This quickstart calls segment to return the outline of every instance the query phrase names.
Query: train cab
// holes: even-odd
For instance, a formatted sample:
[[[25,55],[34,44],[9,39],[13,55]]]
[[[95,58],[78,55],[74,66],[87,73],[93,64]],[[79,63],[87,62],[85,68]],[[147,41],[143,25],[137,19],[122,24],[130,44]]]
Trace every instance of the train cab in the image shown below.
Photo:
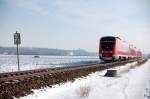
[[[115,37],[109,36],[105,36],[107,37],[103,37],[100,39],[99,52],[99,58],[102,60],[109,60],[107,61],[112,60],[113,60],[113,56],[115,45]]]

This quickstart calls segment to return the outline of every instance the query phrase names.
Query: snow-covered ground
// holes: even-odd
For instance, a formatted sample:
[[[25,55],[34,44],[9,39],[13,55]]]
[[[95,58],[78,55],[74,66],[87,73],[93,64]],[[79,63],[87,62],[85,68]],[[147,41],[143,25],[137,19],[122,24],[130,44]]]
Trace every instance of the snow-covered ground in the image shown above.
[[[51,88],[49,88],[49,87],[38,90],[34,90],[33,89],[34,93],[24,97],[19,98],[22,99],[150,99],[150,61],[148,61],[148,62],[141,66],[134,68],[127,72],[122,74],[117,77],[106,77],[102,76],[107,72],[105,71],[93,73],[88,76],[84,78],[77,79],[73,82],[68,82],[63,84],[55,85]],[[135,65],[133,64],[127,64],[126,66]]]
[[[94,62],[98,62],[99,60],[97,56],[39,56],[39,58],[35,58],[34,55],[20,55],[20,69],[23,70],[39,69],[42,68],[54,67],[71,66],[73,66],[83,64],[88,64]],[[17,71],[17,59],[16,55],[0,55],[0,73],[5,72],[10,72]]]

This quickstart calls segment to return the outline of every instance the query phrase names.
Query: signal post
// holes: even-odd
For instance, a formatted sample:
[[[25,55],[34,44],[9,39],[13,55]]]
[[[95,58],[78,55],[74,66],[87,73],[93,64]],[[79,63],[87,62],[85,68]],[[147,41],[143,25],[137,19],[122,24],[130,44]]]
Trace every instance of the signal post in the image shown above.
[[[17,49],[17,59],[18,67],[18,71],[20,71],[19,58],[19,48],[18,48],[21,43],[20,33],[17,33],[17,30],[15,34],[14,32],[14,44],[16,45]]]

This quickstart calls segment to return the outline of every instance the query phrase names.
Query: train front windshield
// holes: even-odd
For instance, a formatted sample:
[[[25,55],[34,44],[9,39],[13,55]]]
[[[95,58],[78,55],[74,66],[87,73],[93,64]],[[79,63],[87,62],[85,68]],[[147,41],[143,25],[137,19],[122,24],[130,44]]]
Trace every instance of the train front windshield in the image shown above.
[[[115,38],[113,37],[105,37],[101,39],[101,47],[103,51],[112,51],[113,50]]]

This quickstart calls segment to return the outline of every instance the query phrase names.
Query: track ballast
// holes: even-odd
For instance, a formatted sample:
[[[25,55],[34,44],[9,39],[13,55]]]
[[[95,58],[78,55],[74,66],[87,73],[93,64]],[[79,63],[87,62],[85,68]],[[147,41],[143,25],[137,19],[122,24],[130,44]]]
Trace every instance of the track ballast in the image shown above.
[[[107,69],[116,67],[127,64],[128,63],[137,62],[140,64],[141,64],[147,61],[145,60],[140,60],[134,59],[136,60],[130,60],[117,62],[101,64],[94,64],[77,66],[69,67],[60,67],[43,69],[33,70],[16,72],[6,73],[0,73],[0,99],[13,99],[13,97],[17,97],[24,96],[32,92],[31,90],[33,89],[37,89],[48,86],[50,87],[53,85],[65,82],[74,80],[76,78],[82,77],[87,75],[93,72],[105,70]]]

